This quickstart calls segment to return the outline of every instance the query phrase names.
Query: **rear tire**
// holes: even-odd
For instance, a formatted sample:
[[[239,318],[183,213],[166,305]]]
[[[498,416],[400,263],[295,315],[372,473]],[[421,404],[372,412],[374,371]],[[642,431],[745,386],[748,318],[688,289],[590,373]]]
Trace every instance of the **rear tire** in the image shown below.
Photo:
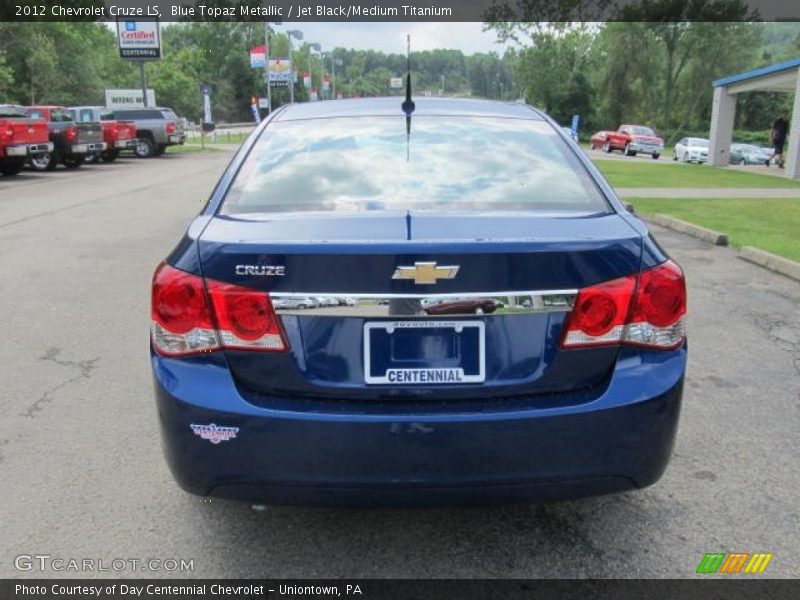
[[[139,158],[149,158],[155,155],[156,151],[156,147],[155,143],[151,138],[147,137],[140,137],[138,143],[134,149],[135,155]]]
[[[747,162],[745,158],[741,158],[738,164],[741,166],[746,166],[747,164]]]
[[[609,141],[606,141],[604,144],[603,149],[605,153],[612,153],[612,149]]]
[[[155,156],[159,156],[163,155],[167,148],[167,145],[158,145],[156,150],[155,152]]]
[[[101,153],[100,157],[103,162],[109,163],[114,161],[118,158],[119,154],[119,150],[108,150]]]
[[[630,148],[630,144],[626,142],[624,149],[624,154],[627,156],[634,156],[637,154],[636,153],[631,151]]]
[[[44,153],[30,158],[29,162],[33,170],[41,172],[46,171],[54,171],[58,162],[57,157],[55,152],[51,153]]]
[[[15,176],[21,171],[24,166],[26,158],[16,158],[14,159],[7,159],[1,162],[0,163],[0,173],[4,176]]]
[[[658,160],[660,157],[660,153],[655,153],[651,155],[653,160]]]
[[[63,163],[66,168],[74,170],[82,166],[86,159],[86,155],[69,155],[64,158]]]

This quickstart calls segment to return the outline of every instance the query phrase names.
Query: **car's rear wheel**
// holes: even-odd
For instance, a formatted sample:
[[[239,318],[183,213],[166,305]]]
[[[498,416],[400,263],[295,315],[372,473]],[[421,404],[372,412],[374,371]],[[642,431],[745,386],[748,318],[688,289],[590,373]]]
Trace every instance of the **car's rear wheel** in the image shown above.
[[[155,151],[155,156],[159,156],[163,155],[167,148],[167,145],[163,144],[159,145],[158,145]]]
[[[30,157],[30,166],[36,171],[51,171],[55,169],[58,161],[55,153],[44,153]]]
[[[135,148],[135,153],[138,158],[149,158],[155,155],[156,151],[156,147],[155,143],[151,138],[147,137],[140,137],[138,143]]]
[[[7,159],[0,164],[0,174],[7,176],[15,176],[21,171],[24,166],[25,162],[25,158],[19,158],[15,159]]]
[[[747,163],[746,159],[743,156],[738,163],[741,166],[745,166]]]
[[[631,151],[629,143],[626,143],[624,149],[624,154],[627,156],[635,156],[636,154],[635,152]]]
[[[652,155],[652,159],[654,160],[658,160],[660,157],[660,153],[653,153]]]
[[[80,167],[84,163],[86,159],[86,155],[69,155],[64,158],[63,162],[64,166],[70,169],[76,169]]]
[[[609,153],[613,152],[609,141],[606,141],[604,144],[603,148],[604,152]]]
[[[678,159],[676,152],[673,150],[672,156],[672,160],[675,161],[679,160]]]

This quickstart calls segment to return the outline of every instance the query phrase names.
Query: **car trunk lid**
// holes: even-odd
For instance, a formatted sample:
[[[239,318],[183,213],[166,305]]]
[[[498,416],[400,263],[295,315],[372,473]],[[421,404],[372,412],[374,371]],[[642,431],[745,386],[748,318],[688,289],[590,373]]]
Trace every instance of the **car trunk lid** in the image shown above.
[[[198,241],[204,277],[270,293],[281,320],[291,352],[225,351],[232,372],[238,384],[258,395],[292,395],[364,398],[475,397],[549,393],[586,388],[601,382],[611,370],[618,351],[612,347],[564,351],[557,347],[561,330],[577,289],[637,272],[641,261],[641,238],[619,214],[588,215],[405,212],[280,214],[212,218]],[[422,380],[388,381],[386,377],[402,371],[430,372]],[[445,380],[460,368],[463,379]],[[440,371],[445,373],[443,381],[430,380]]]

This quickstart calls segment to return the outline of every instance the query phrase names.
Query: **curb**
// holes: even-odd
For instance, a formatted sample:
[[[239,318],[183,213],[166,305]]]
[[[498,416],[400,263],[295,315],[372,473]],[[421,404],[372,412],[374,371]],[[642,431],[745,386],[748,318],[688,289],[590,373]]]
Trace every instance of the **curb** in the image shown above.
[[[722,233],[696,225],[662,214],[654,214],[647,218],[657,224],[689,235],[718,246],[729,246],[729,239],[727,234]]]
[[[737,258],[762,267],[800,282],[800,263],[750,246],[743,246],[737,253]],[[645,218],[657,224],[720,246],[728,246],[728,235],[661,214],[655,214]]]
[[[800,281],[800,263],[785,258],[750,246],[743,246],[738,254],[738,258],[753,263],[798,281]]]

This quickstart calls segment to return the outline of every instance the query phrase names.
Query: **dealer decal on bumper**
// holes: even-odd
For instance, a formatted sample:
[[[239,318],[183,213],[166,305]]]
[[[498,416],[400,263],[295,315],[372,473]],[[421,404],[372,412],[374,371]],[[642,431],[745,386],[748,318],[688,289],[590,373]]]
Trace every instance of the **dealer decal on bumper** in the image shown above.
[[[230,427],[218,426],[213,423],[208,425],[196,424],[190,424],[193,433],[205,440],[209,441],[213,444],[218,444],[223,441],[228,441],[237,437],[239,427]]]

